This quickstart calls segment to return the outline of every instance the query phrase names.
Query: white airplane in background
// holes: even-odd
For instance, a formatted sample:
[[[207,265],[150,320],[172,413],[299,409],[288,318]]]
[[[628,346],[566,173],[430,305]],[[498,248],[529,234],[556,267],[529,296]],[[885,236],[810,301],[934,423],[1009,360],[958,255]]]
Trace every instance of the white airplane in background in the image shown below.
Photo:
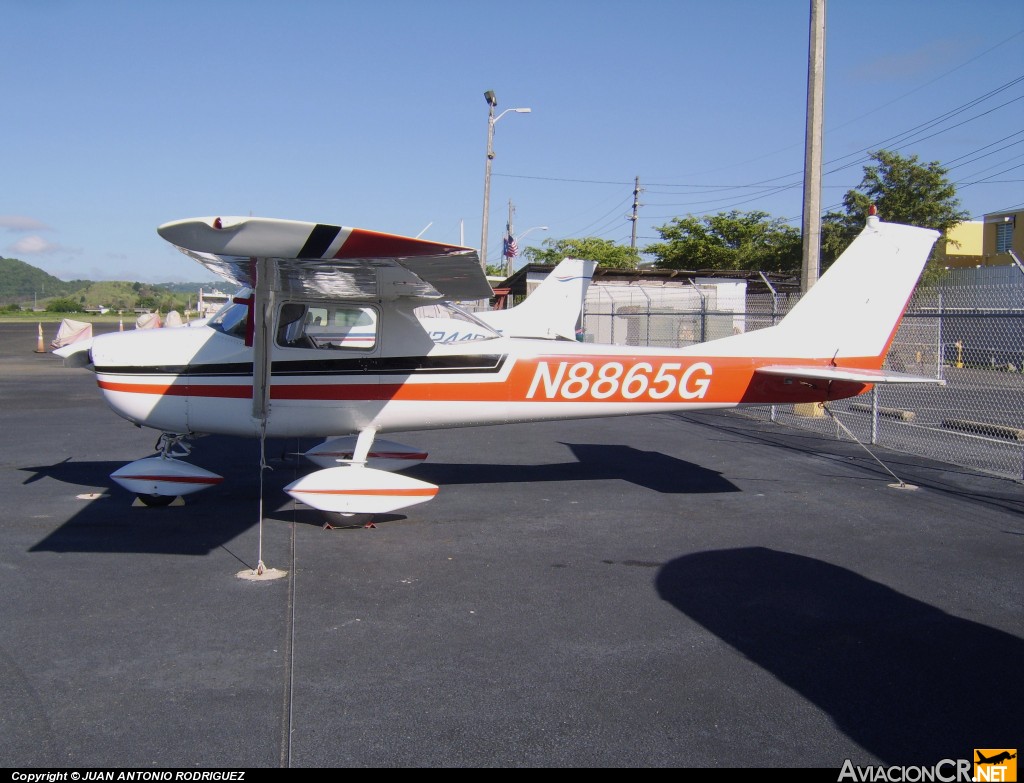
[[[454,305],[448,304],[433,311],[427,305],[418,309],[417,316],[435,342],[444,343],[491,338],[494,332],[508,336],[547,339],[576,339],[576,330],[587,291],[597,265],[594,261],[564,258],[518,306],[502,310],[487,310],[475,312],[468,318],[459,313],[457,318]],[[347,347],[373,344],[377,327],[375,313],[370,307],[357,314],[346,308],[311,307],[306,309],[304,333],[316,342],[335,342]],[[210,317],[182,324],[189,327],[205,326]],[[242,289],[235,298],[244,299],[252,293],[249,289]],[[489,329],[479,330],[474,327],[481,320]],[[80,353],[88,348],[90,344],[84,344],[76,350]],[[233,304],[230,299],[221,310],[225,310]]]
[[[573,340],[587,291],[597,265],[594,261],[565,258],[548,274],[525,300],[515,307],[503,310],[486,310],[473,313],[468,317],[450,303],[433,307],[426,305],[419,307],[416,314],[431,338],[435,343],[451,343],[491,338],[495,331],[506,336]],[[375,309],[367,307],[357,314],[348,307],[311,306],[305,310],[304,333],[317,343],[332,342],[345,347],[372,345],[376,338],[377,323]],[[478,322],[482,322],[491,328],[477,329]]]
[[[119,332],[94,338],[88,354],[100,388],[112,410],[131,422],[162,431],[160,455],[135,461],[112,474],[112,478],[153,506],[220,482],[222,477],[183,461],[190,436],[206,433],[264,438],[332,438],[306,455],[324,465],[285,487],[290,496],[318,510],[345,513],[385,513],[433,498],[439,487],[395,472],[426,458],[418,449],[378,440],[378,433],[521,422],[836,400],[860,394],[876,383],[937,381],[880,369],[938,231],[885,223],[873,215],[857,239],[780,323],[772,327],[674,350],[580,343],[576,341],[500,335],[478,320],[475,328],[488,332],[480,339],[437,343],[417,315],[417,309],[492,296],[475,250],[335,225],[245,217],[201,218],[167,223],[157,230],[162,237],[218,275],[253,292],[198,328]],[[323,314],[337,324],[372,314],[372,336],[356,346],[316,334],[309,313]]]
[[[502,335],[512,337],[575,340],[578,322],[587,291],[597,265],[594,261],[566,258],[560,262],[525,300],[513,308],[476,313],[477,317]]]

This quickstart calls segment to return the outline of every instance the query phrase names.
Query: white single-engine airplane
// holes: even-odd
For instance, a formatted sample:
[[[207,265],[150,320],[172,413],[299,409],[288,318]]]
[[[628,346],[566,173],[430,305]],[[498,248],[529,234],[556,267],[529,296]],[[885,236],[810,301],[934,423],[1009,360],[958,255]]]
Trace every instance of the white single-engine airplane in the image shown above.
[[[880,369],[938,231],[884,223],[873,215],[857,239],[778,325],[676,350],[588,344],[568,340],[502,335],[457,310],[440,317],[469,319],[480,339],[438,343],[430,336],[429,321],[451,302],[491,297],[475,250],[353,228],[283,220],[237,217],[191,219],[164,224],[157,233],[210,270],[250,291],[200,327],[113,333],[94,338],[88,355],[108,405],[130,422],[162,431],[158,455],[138,460],[111,474],[114,480],[152,506],[221,482],[221,476],[184,462],[190,436],[207,433],[254,437],[329,438],[305,455],[323,467],[286,486],[289,495],[316,509],[344,514],[389,512],[433,498],[439,487],[395,472],[427,457],[416,449],[375,438],[386,432],[770,404],[822,402],[859,395],[876,383],[937,381]],[[366,338],[353,343],[345,335],[358,324]]]

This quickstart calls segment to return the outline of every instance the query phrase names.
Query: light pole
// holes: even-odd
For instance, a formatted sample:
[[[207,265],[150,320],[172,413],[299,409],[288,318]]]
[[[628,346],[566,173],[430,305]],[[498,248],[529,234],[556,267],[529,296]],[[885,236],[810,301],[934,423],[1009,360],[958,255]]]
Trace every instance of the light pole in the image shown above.
[[[526,235],[535,230],[541,230],[545,231],[549,230],[549,226],[535,226],[527,229],[515,237],[517,245]],[[514,271],[513,266],[514,262],[514,258],[510,258],[508,261],[508,267],[506,271],[506,277],[510,277]]]
[[[493,148],[494,125],[508,112],[521,113],[531,113],[531,108],[515,108],[507,109],[495,117],[494,110],[498,103],[494,91],[489,90],[483,94],[489,106],[487,146],[484,187],[484,196],[480,258],[481,266],[486,272],[487,244],[489,213],[490,182],[492,161],[495,154]]]
[[[549,230],[549,226],[534,226],[524,231],[516,237],[517,242],[525,237],[526,235],[535,230],[542,230],[546,231]]]

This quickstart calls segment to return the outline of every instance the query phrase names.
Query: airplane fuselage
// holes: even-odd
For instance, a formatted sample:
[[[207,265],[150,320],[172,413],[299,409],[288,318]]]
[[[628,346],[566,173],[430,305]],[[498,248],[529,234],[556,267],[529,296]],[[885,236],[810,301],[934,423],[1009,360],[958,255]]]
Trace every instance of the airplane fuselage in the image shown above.
[[[256,437],[328,438],[306,453],[320,468],[284,488],[294,499],[326,512],[387,513],[434,497],[438,486],[393,472],[427,457],[418,449],[388,442],[373,446],[377,433],[769,404],[824,402],[857,395],[879,382],[935,382],[880,369],[937,232],[882,222],[871,215],[863,232],[779,324],[680,349],[595,345],[564,338],[573,335],[582,297],[580,287],[554,289],[491,326],[450,304],[491,296],[475,252],[469,249],[331,225],[248,218],[199,218],[162,225],[159,233],[215,273],[248,288],[203,325],[103,335],[92,342],[88,355],[106,400],[119,415],[139,425],[162,430],[157,456],[139,459],[110,476],[149,505],[159,505],[222,480],[220,476],[181,460],[189,435],[209,433]]]
[[[783,359],[712,356],[703,345],[677,350],[582,344],[575,342],[497,338],[452,345],[431,345],[425,353],[380,350],[348,352],[273,346],[266,435],[276,437],[321,437],[326,433],[348,433],[370,428],[382,432],[729,407],[746,404],[818,401],[853,396],[869,388],[863,383],[804,384],[791,379],[754,375],[758,365],[785,363]],[[131,422],[169,432],[258,436],[263,423],[253,415],[253,350],[241,340],[205,326],[189,329],[126,333],[97,338],[92,349],[98,383],[112,409]],[[139,361],[138,356],[160,356],[159,363]]]

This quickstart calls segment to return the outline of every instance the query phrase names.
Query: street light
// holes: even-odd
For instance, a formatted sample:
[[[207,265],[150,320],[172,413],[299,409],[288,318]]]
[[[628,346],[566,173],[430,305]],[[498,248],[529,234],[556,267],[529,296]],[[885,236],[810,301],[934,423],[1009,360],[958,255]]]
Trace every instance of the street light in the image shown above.
[[[525,237],[526,235],[535,230],[549,230],[549,226],[534,226],[524,231],[516,237],[517,242]]]
[[[480,258],[481,267],[486,271],[487,246],[491,166],[495,154],[493,148],[494,125],[508,112],[519,113],[531,113],[531,108],[515,108],[507,109],[495,117],[494,112],[497,102],[494,91],[488,90],[483,94],[489,106],[487,147],[487,157],[485,169],[484,196]]]

